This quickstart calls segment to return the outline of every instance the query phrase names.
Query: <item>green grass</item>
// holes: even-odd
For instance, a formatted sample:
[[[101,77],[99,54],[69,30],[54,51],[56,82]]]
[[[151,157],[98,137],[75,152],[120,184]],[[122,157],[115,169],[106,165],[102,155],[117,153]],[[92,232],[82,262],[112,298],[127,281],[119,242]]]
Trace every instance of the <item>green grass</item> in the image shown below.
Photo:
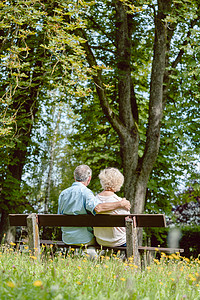
[[[60,253],[55,256],[46,255],[39,259],[32,255],[29,251],[21,253],[19,250],[14,249],[14,244],[6,247],[1,246],[0,251],[0,299],[18,299],[22,300],[27,299],[53,299],[57,300],[66,299],[98,299],[102,300],[107,299],[136,299],[149,300],[164,299],[177,300],[192,299],[190,300],[200,299],[200,259],[191,260],[175,255],[167,257],[163,254],[160,261],[156,260],[149,266],[140,270],[133,263],[132,258],[124,263],[118,256],[106,257],[102,256],[92,261],[86,256],[74,256],[73,251],[66,257]]]

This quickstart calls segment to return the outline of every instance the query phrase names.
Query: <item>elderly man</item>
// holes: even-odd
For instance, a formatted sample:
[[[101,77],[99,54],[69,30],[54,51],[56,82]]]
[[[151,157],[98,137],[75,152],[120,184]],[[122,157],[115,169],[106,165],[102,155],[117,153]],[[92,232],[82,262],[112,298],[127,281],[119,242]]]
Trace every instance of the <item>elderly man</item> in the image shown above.
[[[108,203],[103,203],[98,199],[94,195],[91,190],[87,187],[91,181],[92,171],[87,165],[80,165],[75,169],[74,174],[75,182],[68,188],[61,192],[58,202],[58,214],[73,214],[75,215],[91,213],[94,215],[98,213],[115,210],[115,209],[122,208],[126,210],[130,210],[130,202],[123,198],[121,201]],[[62,239],[64,243],[68,244],[81,245],[79,244],[95,245],[95,240],[92,228],[88,227],[62,227]]]

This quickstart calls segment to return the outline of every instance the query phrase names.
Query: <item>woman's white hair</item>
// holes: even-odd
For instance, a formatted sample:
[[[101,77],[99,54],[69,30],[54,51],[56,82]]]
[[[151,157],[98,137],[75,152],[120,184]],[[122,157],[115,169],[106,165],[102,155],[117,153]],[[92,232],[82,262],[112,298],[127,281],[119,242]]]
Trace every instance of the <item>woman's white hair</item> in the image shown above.
[[[74,177],[76,181],[82,182],[86,182],[91,175],[92,177],[92,171],[89,166],[85,165],[81,165],[77,166],[74,172]]]
[[[124,182],[124,177],[122,173],[116,168],[106,168],[100,172],[99,177],[101,185],[104,190],[111,190],[115,192],[118,191],[120,191],[120,189]]]

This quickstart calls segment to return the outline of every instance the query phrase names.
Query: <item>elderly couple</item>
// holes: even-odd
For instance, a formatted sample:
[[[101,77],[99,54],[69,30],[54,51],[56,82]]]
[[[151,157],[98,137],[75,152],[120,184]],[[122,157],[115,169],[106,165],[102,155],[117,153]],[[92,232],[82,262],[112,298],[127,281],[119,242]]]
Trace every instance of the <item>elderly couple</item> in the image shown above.
[[[125,214],[129,213],[131,203],[124,198],[122,199],[115,194],[115,192],[119,191],[124,181],[124,177],[117,168],[107,168],[101,171],[99,177],[103,191],[95,197],[91,190],[87,187],[91,181],[92,171],[87,165],[80,165],[75,169],[74,174],[75,182],[68,188],[61,192],[58,202],[58,214],[76,214],[74,215],[92,213],[94,216],[96,213]],[[120,246],[126,246],[126,235],[125,228],[122,227],[94,228],[94,233],[92,228],[86,227],[62,227],[62,238],[64,243],[74,245],[95,245],[96,241],[100,245],[111,247]]]

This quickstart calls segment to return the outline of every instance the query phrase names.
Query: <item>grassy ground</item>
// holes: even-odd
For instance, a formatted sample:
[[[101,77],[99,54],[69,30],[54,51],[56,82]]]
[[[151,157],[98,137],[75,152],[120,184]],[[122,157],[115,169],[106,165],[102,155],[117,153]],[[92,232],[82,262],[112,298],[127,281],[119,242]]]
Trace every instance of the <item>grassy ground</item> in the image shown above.
[[[26,245],[23,252],[16,249],[14,243],[6,247],[2,245],[0,249],[0,299],[18,299],[22,300],[27,299],[53,299],[57,300],[66,299],[112,299],[116,300],[121,299],[163,300],[161,299],[178,300],[189,299],[193,300],[200,299],[200,259],[192,260],[182,257],[177,254],[167,256],[163,253],[160,260],[156,260],[149,266],[141,270],[133,264],[132,258],[124,262],[116,255],[110,257],[102,256],[94,260],[90,260],[86,255],[82,256],[74,255],[73,250],[66,256],[61,253],[53,256],[47,253],[46,258],[44,254],[40,259],[30,253]]]

